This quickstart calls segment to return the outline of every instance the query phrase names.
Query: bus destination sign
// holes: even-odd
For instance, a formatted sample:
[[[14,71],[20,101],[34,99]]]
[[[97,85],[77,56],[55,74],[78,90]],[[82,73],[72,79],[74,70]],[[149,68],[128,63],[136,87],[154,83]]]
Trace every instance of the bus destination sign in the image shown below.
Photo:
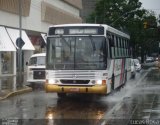
[[[51,27],[49,30],[49,35],[104,35],[104,28],[102,27]]]

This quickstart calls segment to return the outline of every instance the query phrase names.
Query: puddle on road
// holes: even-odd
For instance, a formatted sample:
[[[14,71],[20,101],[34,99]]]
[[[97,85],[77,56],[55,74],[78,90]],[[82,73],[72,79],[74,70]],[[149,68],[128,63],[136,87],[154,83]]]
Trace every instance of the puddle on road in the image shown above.
[[[120,91],[116,93],[108,98],[107,97],[108,101],[113,101],[117,103],[119,103],[119,105],[117,104],[114,108],[110,113],[111,114],[106,115],[106,123],[113,125],[111,124],[113,123],[108,120],[113,119],[115,119],[112,121],[118,121],[118,124],[113,124],[114,125],[122,124],[122,120],[126,120],[126,123],[122,125],[127,125],[127,120],[132,119],[142,119],[151,118],[155,119],[160,117],[160,113],[159,110],[155,110],[159,108],[160,108],[160,98],[159,94],[160,86],[159,80],[160,82],[160,71],[158,71],[157,69],[153,70],[148,74],[144,75],[145,79],[142,78],[144,77],[140,77],[137,83],[133,84],[128,84]]]
[[[72,95],[74,96],[70,96],[64,99],[58,99],[56,107],[55,105],[50,105],[46,107],[45,119],[46,118],[48,122],[49,125],[51,123],[49,122],[54,122],[54,124],[58,123],[64,125],[64,121],[65,122],[73,124],[76,123],[76,125],[96,125],[100,123],[101,123],[101,119],[103,118],[105,112],[107,112],[109,105],[102,101],[100,101],[98,97],[94,97],[86,95],[80,95],[82,96],[76,95]]]
[[[86,101],[86,96],[82,97],[80,97],[74,98],[70,97],[66,99],[61,99],[57,101],[57,106],[53,106],[51,105],[46,108],[46,116],[51,115],[56,119],[58,118],[59,119],[100,119],[102,118],[104,113],[106,112],[108,108],[107,104],[98,101],[94,99],[90,99],[90,101],[87,99]]]

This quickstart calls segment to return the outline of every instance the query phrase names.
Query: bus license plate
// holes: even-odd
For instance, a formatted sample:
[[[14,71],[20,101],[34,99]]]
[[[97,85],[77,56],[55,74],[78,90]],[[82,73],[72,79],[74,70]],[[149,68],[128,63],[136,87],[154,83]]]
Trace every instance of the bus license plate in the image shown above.
[[[71,88],[70,91],[73,92],[79,92],[79,88]]]

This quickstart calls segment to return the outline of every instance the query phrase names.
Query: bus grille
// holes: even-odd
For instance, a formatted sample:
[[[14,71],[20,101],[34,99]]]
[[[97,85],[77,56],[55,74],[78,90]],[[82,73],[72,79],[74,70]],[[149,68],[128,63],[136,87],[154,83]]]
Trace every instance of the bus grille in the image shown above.
[[[33,78],[36,79],[45,79],[45,70],[36,70],[38,71],[34,71],[33,74]]]
[[[88,84],[90,81],[91,80],[60,80],[62,84]]]
[[[75,82],[79,82],[76,84],[80,83],[84,83],[82,84],[86,83],[86,85],[88,81],[85,80],[102,79],[106,79],[107,76],[103,74],[106,74],[106,71],[89,71],[85,70],[81,71],[83,70],[79,71],[78,70],[76,71],[68,70],[50,71],[48,69],[46,76],[47,80],[48,78],[57,79],[63,80],[61,81],[68,84],[69,82],[73,83],[72,81],[78,80]]]

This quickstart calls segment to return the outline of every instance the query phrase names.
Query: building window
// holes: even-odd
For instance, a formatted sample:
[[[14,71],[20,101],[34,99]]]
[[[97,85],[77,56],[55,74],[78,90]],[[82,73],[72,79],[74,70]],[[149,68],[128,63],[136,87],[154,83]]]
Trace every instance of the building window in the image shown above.
[[[12,74],[13,72],[13,61],[12,52],[2,52],[1,55],[1,62],[2,60],[1,65],[2,65],[1,69],[1,73],[4,74]]]

